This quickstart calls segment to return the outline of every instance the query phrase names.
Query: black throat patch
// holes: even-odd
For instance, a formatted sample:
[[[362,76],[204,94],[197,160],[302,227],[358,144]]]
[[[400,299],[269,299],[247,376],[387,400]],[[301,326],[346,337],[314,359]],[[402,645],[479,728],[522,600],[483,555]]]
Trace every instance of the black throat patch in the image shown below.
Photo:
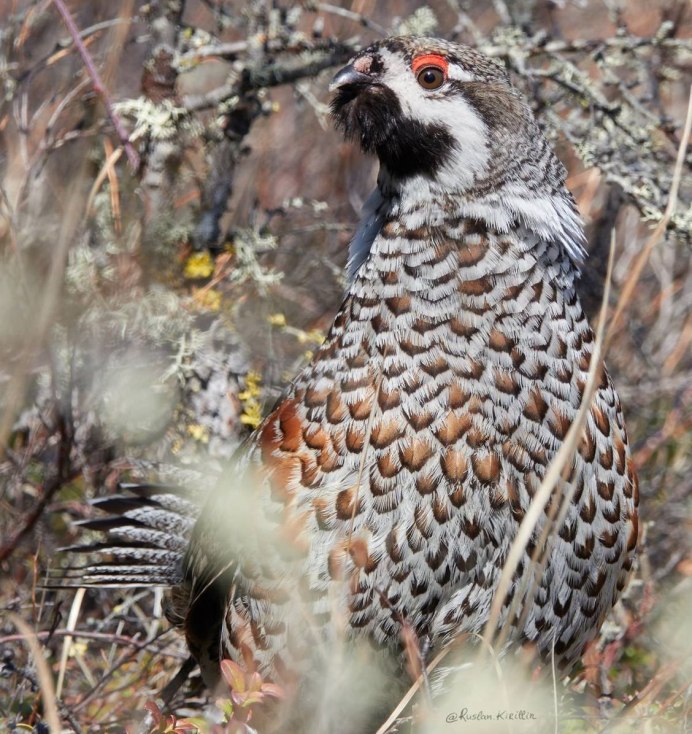
[[[387,87],[373,82],[345,86],[339,89],[331,103],[331,111],[337,125],[348,139],[357,140],[365,152],[375,152],[390,174],[398,178],[421,175],[432,178],[449,157],[456,146],[455,140],[445,125],[423,122],[404,116],[397,96]]]

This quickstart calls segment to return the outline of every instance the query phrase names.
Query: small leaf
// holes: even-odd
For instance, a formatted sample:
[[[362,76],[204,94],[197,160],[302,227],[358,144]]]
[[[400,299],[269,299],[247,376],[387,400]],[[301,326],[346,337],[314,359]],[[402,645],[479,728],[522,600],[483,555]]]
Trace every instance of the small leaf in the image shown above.
[[[231,699],[234,704],[241,707],[244,706],[247,694],[244,692],[240,692],[232,690],[231,693]]]
[[[260,674],[255,671],[250,676],[247,685],[247,690],[253,692],[260,692],[262,685],[262,678]]]
[[[231,700],[227,698],[220,698],[215,701],[216,706],[224,715],[227,721],[233,718],[233,704]]]
[[[191,721],[185,720],[181,720],[183,721],[178,721],[174,730],[175,734],[184,734],[187,732],[191,732],[194,734],[198,734],[200,731],[200,727]]]
[[[252,691],[245,694],[245,698],[242,704],[242,708],[246,708],[257,703],[261,703],[263,699],[263,694],[259,691]]]
[[[222,674],[226,682],[233,692],[234,691],[239,693],[246,692],[245,674],[238,664],[230,660],[223,660],[220,665]]]

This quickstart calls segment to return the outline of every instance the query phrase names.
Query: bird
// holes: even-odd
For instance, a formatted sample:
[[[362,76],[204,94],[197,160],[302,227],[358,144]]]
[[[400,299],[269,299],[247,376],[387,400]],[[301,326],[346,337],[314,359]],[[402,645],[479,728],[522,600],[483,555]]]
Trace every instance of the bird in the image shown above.
[[[473,48],[428,37],[388,37],[360,50],[330,83],[332,118],[345,137],[379,159],[379,175],[349,247],[346,294],[324,341],[241,448],[225,481],[193,497],[182,490],[154,484],[127,486],[120,495],[96,501],[108,515],[83,523],[107,534],[96,550],[111,556],[78,571],[82,586],[170,586],[169,619],[182,633],[211,690],[220,680],[220,660],[229,659],[289,687],[313,663],[316,644],[342,635],[348,644],[363,641],[400,659],[405,631],[412,633],[427,657],[462,634],[482,632],[511,544],[581,405],[595,339],[575,288],[586,253],[583,223],[565,183],[566,171],[543,134],[524,95],[513,86],[504,67]],[[638,487],[619,398],[604,364],[599,364],[595,391],[577,447],[531,537],[512,581],[500,623],[509,630],[509,645],[530,644],[569,671],[596,634],[626,584],[636,556],[638,533]],[[541,542],[547,547],[538,579],[513,616],[508,605]],[[570,500],[560,524],[546,534],[564,497]]]

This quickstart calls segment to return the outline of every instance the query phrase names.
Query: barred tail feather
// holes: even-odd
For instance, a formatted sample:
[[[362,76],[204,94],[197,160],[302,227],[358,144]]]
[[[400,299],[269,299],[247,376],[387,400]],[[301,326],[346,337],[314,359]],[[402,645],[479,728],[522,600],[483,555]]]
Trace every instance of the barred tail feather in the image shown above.
[[[121,484],[123,493],[91,501],[93,505],[110,514],[104,517],[77,522],[81,528],[102,532],[106,537],[101,541],[71,546],[61,550],[73,553],[94,553],[104,559],[83,565],[71,565],[65,569],[55,569],[49,577],[47,586],[72,587],[94,586],[109,587],[132,587],[171,586],[183,582],[182,562],[200,507],[191,491],[180,488],[150,484]]]

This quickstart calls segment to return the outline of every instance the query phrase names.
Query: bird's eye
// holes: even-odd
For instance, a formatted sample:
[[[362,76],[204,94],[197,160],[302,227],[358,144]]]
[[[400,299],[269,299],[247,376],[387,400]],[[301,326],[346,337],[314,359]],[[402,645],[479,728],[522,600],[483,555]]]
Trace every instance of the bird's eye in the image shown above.
[[[417,73],[417,80],[419,85],[426,89],[437,89],[445,82],[445,75],[443,70],[436,66],[426,66]]]

